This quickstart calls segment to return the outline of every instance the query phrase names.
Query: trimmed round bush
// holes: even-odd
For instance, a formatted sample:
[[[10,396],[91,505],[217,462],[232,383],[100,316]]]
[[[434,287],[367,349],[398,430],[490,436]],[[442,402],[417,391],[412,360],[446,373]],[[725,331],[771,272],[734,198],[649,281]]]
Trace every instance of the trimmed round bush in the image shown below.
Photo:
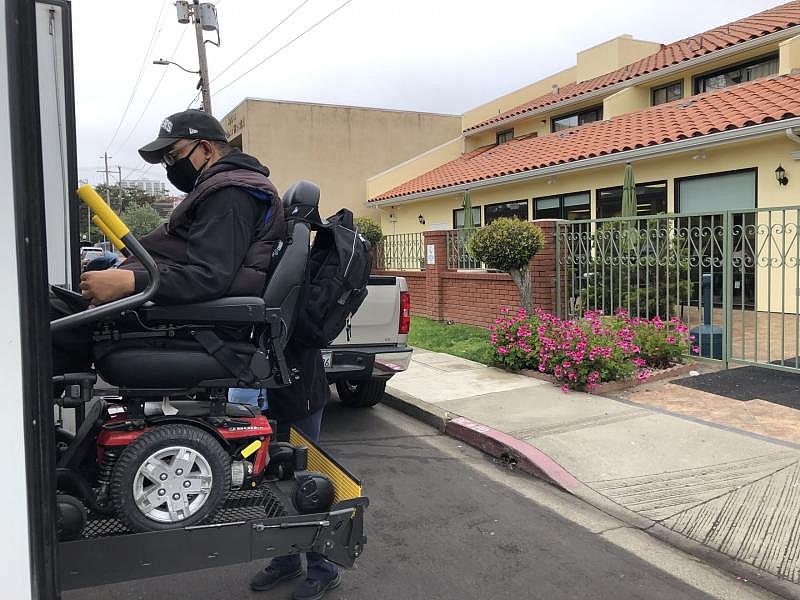
[[[373,248],[379,244],[383,237],[382,231],[379,223],[368,217],[354,217],[354,222],[362,236],[368,240]]]
[[[543,233],[539,227],[530,222],[511,218],[499,218],[474,233],[468,243],[468,251],[471,256],[484,263],[490,268],[508,272],[526,268],[531,258],[538,253],[543,244]]]

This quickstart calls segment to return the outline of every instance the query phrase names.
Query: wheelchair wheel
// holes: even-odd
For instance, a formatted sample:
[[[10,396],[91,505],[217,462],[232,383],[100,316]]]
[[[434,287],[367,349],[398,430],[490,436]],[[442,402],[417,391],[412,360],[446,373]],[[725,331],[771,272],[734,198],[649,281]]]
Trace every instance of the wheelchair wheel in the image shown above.
[[[124,449],[114,467],[111,484],[111,495],[119,518],[133,531],[149,531],[170,529],[198,524],[213,515],[227,496],[231,482],[230,456],[212,435],[198,428],[181,424],[169,424],[156,427],[139,437]]]

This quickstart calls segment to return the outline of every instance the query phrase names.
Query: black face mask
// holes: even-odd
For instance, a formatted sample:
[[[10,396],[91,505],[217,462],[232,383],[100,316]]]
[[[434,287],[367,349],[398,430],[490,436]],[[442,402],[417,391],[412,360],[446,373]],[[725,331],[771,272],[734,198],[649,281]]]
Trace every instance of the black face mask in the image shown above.
[[[208,161],[198,170],[193,164],[190,159],[191,156],[200,144],[199,141],[186,157],[180,159],[170,166],[166,166],[166,171],[168,179],[177,189],[185,193],[190,193],[194,188],[197,180]]]

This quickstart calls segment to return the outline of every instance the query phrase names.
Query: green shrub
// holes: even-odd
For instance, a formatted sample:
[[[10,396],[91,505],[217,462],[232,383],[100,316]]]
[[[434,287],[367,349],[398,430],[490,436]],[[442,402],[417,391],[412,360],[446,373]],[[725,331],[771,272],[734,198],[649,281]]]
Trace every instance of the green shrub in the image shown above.
[[[508,272],[528,266],[530,259],[538,253],[543,244],[543,234],[539,227],[530,222],[511,218],[500,218],[495,220],[490,224],[476,231],[471,237],[468,243],[468,251],[471,256],[484,263],[490,268]]]
[[[354,222],[362,236],[367,239],[373,248],[377,247],[383,238],[383,235],[380,224],[368,217],[355,217]]]
[[[543,245],[544,237],[540,228],[531,222],[510,218],[499,218],[474,233],[468,241],[467,250],[472,257],[484,263],[490,268],[507,271],[518,288],[522,307],[529,312],[533,311],[532,291],[529,267],[530,260],[539,252]]]

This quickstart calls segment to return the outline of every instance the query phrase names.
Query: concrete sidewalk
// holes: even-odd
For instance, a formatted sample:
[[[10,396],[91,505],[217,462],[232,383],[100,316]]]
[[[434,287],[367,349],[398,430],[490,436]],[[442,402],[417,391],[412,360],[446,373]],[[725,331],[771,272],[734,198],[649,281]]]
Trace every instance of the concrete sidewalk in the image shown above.
[[[660,409],[578,392],[564,393],[555,385],[448,355],[415,349],[411,367],[388,382],[386,403],[422,419],[516,467],[546,479],[608,513],[785,597],[800,597],[800,446],[678,415]]]

